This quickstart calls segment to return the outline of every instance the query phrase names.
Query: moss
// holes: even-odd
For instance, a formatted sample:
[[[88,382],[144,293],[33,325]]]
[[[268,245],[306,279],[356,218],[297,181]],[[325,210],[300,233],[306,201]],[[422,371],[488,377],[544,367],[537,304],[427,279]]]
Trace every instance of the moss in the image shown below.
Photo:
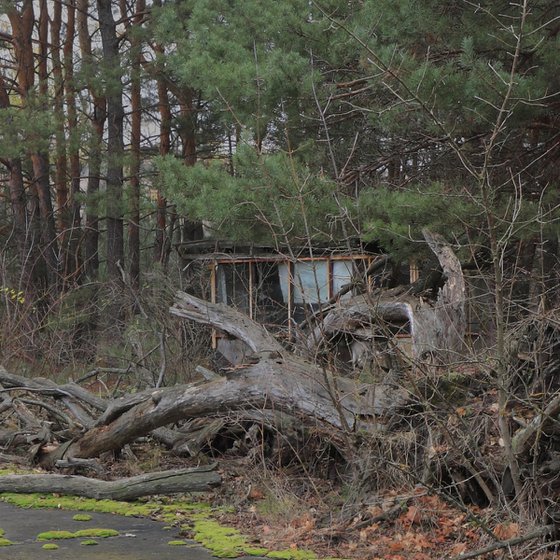
[[[182,502],[169,503],[147,502],[126,502],[110,500],[99,500],[69,496],[55,496],[48,494],[27,494],[1,493],[0,498],[1,500],[23,508],[51,508],[69,510],[78,510],[88,512],[109,513],[127,516],[149,517],[157,514],[169,521],[175,521],[178,515],[199,512],[210,512],[209,504]]]
[[[73,532],[63,530],[53,531],[49,531],[41,533],[37,536],[37,540],[43,541],[44,540],[57,540],[77,538],[106,538],[120,535],[118,531],[111,529],[106,529],[93,528],[89,529],[86,529]]]
[[[92,539],[87,539],[89,540],[85,540],[80,543],[81,546],[94,546],[98,544],[97,541],[96,541]]]
[[[194,539],[212,552],[214,556],[225,558],[235,558],[242,554],[259,555],[266,554],[267,549],[253,547],[247,542],[246,538],[235,529],[222,526],[216,521],[206,518],[200,518],[194,521]]]
[[[288,549],[290,550],[278,551],[273,551],[268,553],[266,557],[272,558],[288,560],[317,560],[317,555],[311,551],[294,549]]]
[[[119,535],[119,531],[112,529],[93,528],[89,529],[85,529],[77,531],[73,535],[77,538],[103,538],[114,537]]]
[[[88,514],[77,514],[73,516],[73,520],[78,521],[85,522],[90,521],[92,520],[92,516]]]
[[[54,543],[47,543],[42,546],[42,548],[45,550],[57,550],[59,547],[60,546]]]
[[[3,547],[13,545],[13,542],[5,538],[1,537],[0,538],[0,547]]]
[[[69,539],[74,538],[74,533],[69,531],[61,530],[55,530],[53,531],[49,531],[41,533],[37,536],[37,540],[43,541],[46,540],[54,540]]]
[[[0,537],[1,537],[5,534],[5,530],[4,530],[0,528]]]
[[[23,508],[52,508],[68,510],[78,510],[105,513],[113,513],[128,516],[149,516],[156,508],[146,504],[122,502],[109,500],[98,500],[69,496],[55,496],[47,494],[24,494],[2,493],[0,498],[4,501]]]
[[[257,547],[249,547],[244,549],[244,553],[251,556],[264,556],[268,553],[268,549]]]
[[[173,540],[166,543],[170,546],[184,546],[188,543],[182,540]]]

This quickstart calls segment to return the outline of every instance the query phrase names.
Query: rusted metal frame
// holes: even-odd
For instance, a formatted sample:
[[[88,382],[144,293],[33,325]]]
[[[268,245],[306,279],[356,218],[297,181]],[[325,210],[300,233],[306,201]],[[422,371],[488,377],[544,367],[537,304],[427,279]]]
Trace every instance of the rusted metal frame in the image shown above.
[[[211,300],[212,303],[217,303],[217,273],[218,263],[215,262],[210,265],[210,278]],[[212,328],[211,335],[211,346],[213,350],[217,350],[217,344],[218,334],[216,329]]]
[[[249,317],[254,320],[255,319],[254,312],[254,296],[253,292],[254,282],[254,262],[248,260],[247,264],[248,268],[248,295],[249,313]]]

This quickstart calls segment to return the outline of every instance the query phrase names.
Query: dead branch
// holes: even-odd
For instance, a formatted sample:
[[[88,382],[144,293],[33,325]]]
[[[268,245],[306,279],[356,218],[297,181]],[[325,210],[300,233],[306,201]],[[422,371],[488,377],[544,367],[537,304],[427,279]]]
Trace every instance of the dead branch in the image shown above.
[[[184,292],[179,292],[176,296],[176,302],[170,309],[171,313],[182,318],[192,320],[199,323],[211,325],[217,329],[243,341],[255,354],[278,353],[283,353],[284,349],[279,342],[260,325],[244,315],[223,304],[212,304]]]
[[[554,525],[546,525],[535,530],[535,531],[515,537],[505,541],[498,541],[478,550],[456,556],[450,560],[467,560],[481,556],[500,549],[512,547],[527,541],[548,535],[554,530]]]

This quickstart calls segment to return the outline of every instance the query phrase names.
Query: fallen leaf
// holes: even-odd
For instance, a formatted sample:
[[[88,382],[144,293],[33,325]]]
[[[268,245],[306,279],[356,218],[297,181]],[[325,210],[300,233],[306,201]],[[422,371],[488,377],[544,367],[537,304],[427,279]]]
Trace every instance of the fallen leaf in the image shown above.
[[[450,552],[453,555],[459,555],[464,553],[467,548],[467,544],[465,543],[457,543],[451,547]]]
[[[515,537],[519,535],[519,525],[516,523],[501,523],[503,524],[498,524],[494,530],[494,533],[498,539],[503,540],[508,540]]]
[[[421,515],[419,509],[415,506],[409,506],[407,511],[404,515],[402,519],[411,525],[418,524],[421,522]]]

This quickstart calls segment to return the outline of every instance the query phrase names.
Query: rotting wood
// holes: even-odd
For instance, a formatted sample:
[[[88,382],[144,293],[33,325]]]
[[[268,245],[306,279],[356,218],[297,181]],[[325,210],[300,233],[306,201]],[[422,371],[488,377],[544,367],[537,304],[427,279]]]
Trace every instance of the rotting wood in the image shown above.
[[[365,329],[382,337],[391,338],[390,325],[408,324],[408,328],[411,339],[411,358],[415,361],[420,361],[427,357],[435,357],[444,360],[451,356],[454,360],[464,349],[464,336],[466,328],[465,306],[465,284],[460,262],[451,248],[440,235],[424,230],[423,234],[431,250],[437,257],[445,279],[443,287],[439,289],[435,301],[426,301],[416,294],[417,286],[411,286],[408,291],[402,287],[392,290],[378,290],[356,296],[339,304],[326,313],[307,336],[305,344],[311,355],[316,355],[328,340],[341,334],[354,336],[358,340]]]
[[[58,493],[96,499],[133,500],[140,497],[160,494],[165,495],[188,492],[207,492],[221,483],[221,476],[215,471],[216,463],[208,466],[150,473],[112,481],[105,481],[81,476],[52,474],[42,475],[10,475],[0,476],[0,492],[29,493]]]
[[[152,389],[111,401],[99,399],[71,382],[58,387],[48,380],[24,378],[10,374],[4,369],[0,368],[0,382],[11,392],[25,391],[50,397],[65,405],[64,398],[94,409],[97,417],[92,427],[84,426],[85,431],[70,433],[66,426],[51,432],[56,440],[64,442],[57,447],[53,438],[40,438],[45,444],[54,441],[54,445],[46,445],[33,456],[44,468],[52,468],[61,460],[98,457],[101,453],[119,450],[136,439],[161,429],[160,437],[174,442],[173,446],[184,451],[182,443],[188,444],[189,438],[170,437],[169,425],[195,418],[227,416],[233,412],[274,410],[290,414],[303,423],[312,424],[317,434],[321,433],[343,453],[349,450],[344,434],[357,429],[368,429],[368,418],[373,429],[379,429],[378,416],[392,413],[409,399],[408,393],[391,386],[363,384],[346,378],[337,378],[330,372],[286,350],[262,327],[235,310],[180,292],[171,313],[223,330],[242,339],[256,353],[250,363],[209,381],[158,389]],[[66,412],[75,416],[69,407]]]
[[[281,353],[285,351],[281,344],[260,325],[245,315],[223,304],[218,303],[212,304],[184,292],[177,292],[176,297],[176,303],[169,309],[172,314],[185,319],[189,319],[202,324],[207,324],[242,341],[256,354],[263,356],[268,353]]]

